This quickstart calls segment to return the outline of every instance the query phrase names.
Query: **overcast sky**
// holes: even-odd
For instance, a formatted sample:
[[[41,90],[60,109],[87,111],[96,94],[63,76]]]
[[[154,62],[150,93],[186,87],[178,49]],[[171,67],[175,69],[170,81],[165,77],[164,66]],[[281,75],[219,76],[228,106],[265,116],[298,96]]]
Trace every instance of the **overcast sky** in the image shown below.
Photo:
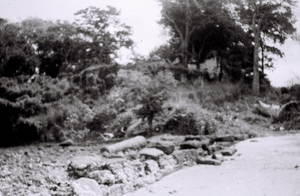
[[[146,55],[156,47],[164,43],[167,39],[167,37],[163,35],[163,28],[158,25],[157,22],[160,18],[160,9],[157,0],[0,0],[0,18],[8,19],[11,22],[15,22],[20,21],[29,17],[38,17],[44,19],[54,20],[58,19],[72,21],[74,20],[74,13],[89,6],[96,6],[101,8],[105,8],[108,5],[115,7],[121,11],[121,17],[122,21],[133,28],[133,34],[132,38],[135,42],[137,52],[142,55]],[[285,54],[284,59],[276,58],[275,67],[274,71],[267,71],[268,75],[271,81],[273,86],[280,86],[287,85],[293,78],[295,83],[296,82],[300,83],[300,43],[288,39],[283,46],[279,46]],[[300,14],[299,9],[297,9],[298,21],[296,25],[300,35]],[[124,62],[126,61],[128,54],[123,52],[122,58]]]

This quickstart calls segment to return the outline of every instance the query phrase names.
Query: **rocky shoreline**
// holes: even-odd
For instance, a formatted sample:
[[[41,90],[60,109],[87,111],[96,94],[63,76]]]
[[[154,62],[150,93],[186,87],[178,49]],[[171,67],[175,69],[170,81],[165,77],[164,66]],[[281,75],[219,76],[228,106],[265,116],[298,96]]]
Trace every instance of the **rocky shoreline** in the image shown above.
[[[181,169],[181,168],[198,164],[206,164],[219,165],[230,156],[231,156],[237,151],[231,147],[235,142],[253,137],[253,135],[244,134],[236,136],[213,137],[211,136],[175,136],[166,134],[166,135],[155,136],[146,140],[146,144],[142,147],[126,148],[113,153],[104,153],[99,150],[110,145],[80,146],[73,146],[63,147],[52,144],[43,144],[23,148],[19,147],[1,156],[2,163],[0,165],[0,189],[3,195],[47,196],[52,195],[62,196],[111,195],[115,196],[134,191],[149,184],[156,182],[165,176]]]

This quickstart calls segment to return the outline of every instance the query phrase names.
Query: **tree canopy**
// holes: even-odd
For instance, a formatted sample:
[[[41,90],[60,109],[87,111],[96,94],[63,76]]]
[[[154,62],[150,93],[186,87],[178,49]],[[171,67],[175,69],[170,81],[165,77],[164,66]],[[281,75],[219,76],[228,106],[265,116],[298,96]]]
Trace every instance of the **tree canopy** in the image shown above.
[[[259,75],[263,75],[264,68],[272,66],[272,58],[267,55],[272,54],[283,56],[283,52],[270,44],[270,42],[283,44],[287,37],[295,31],[293,25],[295,21],[293,15],[292,7],[297,3],[292,0],[271,1],[263,0],[229,0],[225,1],[219,0],[175,0],[171,1],[167,0],[160,0],[162,7],[162,18],[159,23],[169,30],[171,38],[168,44],[163,46],[152,52],[154,54],[159,54],[165,57],[181,56],[183,65],[186,66],[191,59],[196,60],[198,65],[206,59],[211,52],[217,52],[218,56],[222,58],[224,69],[232,73],[232,69],[237,70],[246,69],[249,75],[253,74],[252,89],[254,94],[259,94]],[[231,76],[236,78],[242,72],[238,71],[237,74]]]
[[[133,46],[133,42],[130,38],[131,34],[131,28],[120,21],[118,17],[120,13],[116,8],[110,7],[106,9],[102,9],[95,7],[89,7],[79,11],[74,15],[78,16],[76,22],[72,23],[65,21],[47,21],[37,18],[29,18],[17,23],[9,23],[3,19],[0,22],[0,76],[7,76],[9,77],[24,74],[32,75],[37,69],[41,73],[55,77],[59,74],[65,72],[78,72],[92,65],[103,63],[108,64],[113,63],[117,57],[117,51],[123,47],[130,48]]]

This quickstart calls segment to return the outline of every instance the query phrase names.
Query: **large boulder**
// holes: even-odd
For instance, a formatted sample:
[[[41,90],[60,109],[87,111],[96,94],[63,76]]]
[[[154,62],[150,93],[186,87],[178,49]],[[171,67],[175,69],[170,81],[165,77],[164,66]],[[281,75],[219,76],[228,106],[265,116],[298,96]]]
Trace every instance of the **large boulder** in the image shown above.
[[[103,195],[103,191],[101,190],[99,185],[95,180],[87,178],[80,178],[71,183],[71,185],[73,189],[73,195],[76,196],[101,196]]]

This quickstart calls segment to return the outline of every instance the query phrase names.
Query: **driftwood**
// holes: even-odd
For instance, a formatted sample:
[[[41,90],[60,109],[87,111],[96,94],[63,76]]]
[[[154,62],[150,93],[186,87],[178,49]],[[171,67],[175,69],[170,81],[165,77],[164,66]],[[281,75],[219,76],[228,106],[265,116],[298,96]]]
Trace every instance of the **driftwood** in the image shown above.
[[[270,117],[275,120],[282,120],[284,119],[286,114],[294,108],[297,108],[299,103],[295,101],[292,101],[280,106],[281,105],[275,105],[271,104],[271,105],[263,103],[262,101],[258,101],[256,107],[257,110],[262,114],[266,116]]]
[[[111,145],[102,147],[100,150],[101,153],[107,152],[110,153],[115,153],[119,151],[121,151],[127,149],[139,149],[147,145],[147,140],[142,136],[137,136],[132,138],[131,138]]]

